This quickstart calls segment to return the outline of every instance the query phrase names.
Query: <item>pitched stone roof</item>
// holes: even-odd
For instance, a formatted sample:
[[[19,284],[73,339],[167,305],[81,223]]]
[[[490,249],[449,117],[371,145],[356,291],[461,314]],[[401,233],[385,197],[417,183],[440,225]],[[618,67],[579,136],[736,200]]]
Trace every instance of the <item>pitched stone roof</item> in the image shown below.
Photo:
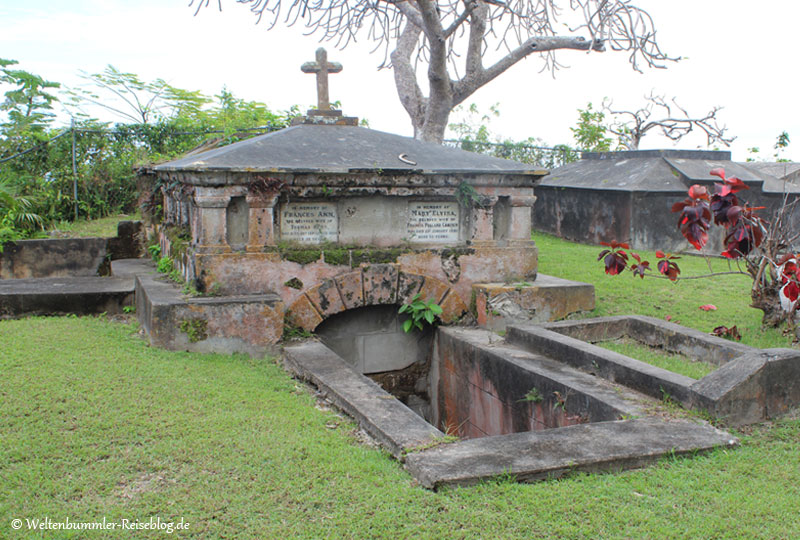
[[[639,192],[683,192],[693,183],[720,182],[719,178],[708,173],[715,168],[723,168],[728,176],[735,176],[748,184],[758,184],[764,192],[783,192],[787,184],[775,178],[732,161],[730,151],[643,150],[601,153],[584,153],[581,160],[558,168],[542,179],[539,185],[545,187],[561,187]],[[800,186],[794,186],[790,191],[800,191]]]
[[[294,172],[339,173],[372,171],[431,174],[519,174],[540,177],[548,171],[518,162],[469,152],[357,126],[321,125],[301,124],[233,144],[186,157],[154,167],[156,172],[185,171],[209,172],[216,171],[247,172]]]

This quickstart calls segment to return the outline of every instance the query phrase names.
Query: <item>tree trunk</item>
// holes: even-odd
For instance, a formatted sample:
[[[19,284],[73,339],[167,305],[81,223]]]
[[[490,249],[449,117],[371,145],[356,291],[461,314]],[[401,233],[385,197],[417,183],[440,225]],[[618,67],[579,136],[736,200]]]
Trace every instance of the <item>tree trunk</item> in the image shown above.
[[[421,140],[438,144],[442,144],[452,105],[439,101],[429,100],[427,106],[423,123],[419,132],[417,133],[416,138]]]
[[[777,327],[789,320],[789,314],[782,308],[778,292],[778,282],[771,282],[770,284],[754,289],[751,294],[752,302],[750,306],[763,311],[762,324],[768,327]]]

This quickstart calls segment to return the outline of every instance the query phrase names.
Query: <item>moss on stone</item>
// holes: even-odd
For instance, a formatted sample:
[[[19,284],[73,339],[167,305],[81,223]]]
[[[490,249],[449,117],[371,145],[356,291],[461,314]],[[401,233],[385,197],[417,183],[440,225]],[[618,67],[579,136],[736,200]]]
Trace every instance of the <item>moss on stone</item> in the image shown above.
[[[325,262],[332,265],[350,265],[350,250],[345,248],[323,249]]]
[[[296,277],[294,277],[284,283],[285,286],[299,290],[303,289],[303,283]]]
[[[195,343],[204,340],[208,338],[207,329],[208,322],[204,319],[196,318],[194,319],[183,319],[180,324],[180,330],[187,334],[188,338],[191,343]]]
[[[182,260],[188,249],[191,239],[191,233],[186,227],[182,227],[172,225],[164,227],[164,234],[169,241],[171,254],[174,259]]]
[[[387,248],[385,249],[358,249],[352,251],[352,267],[356,267],[364,263],[377,264],[394,263],[403,254],[412,250],[400,248]]]
[[[281,251],[281,256],[283,259],[303,265],[309,264],[318,261],[323,251],[319,249],[292,249]]]

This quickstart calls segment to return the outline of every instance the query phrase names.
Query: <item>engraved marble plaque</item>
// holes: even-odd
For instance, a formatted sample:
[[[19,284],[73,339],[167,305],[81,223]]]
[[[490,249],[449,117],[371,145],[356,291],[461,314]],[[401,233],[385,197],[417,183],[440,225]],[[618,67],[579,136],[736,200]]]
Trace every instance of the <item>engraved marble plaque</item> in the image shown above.
[[[338,238],[338,218],[337,207],[335,203],[317,202],[319,203],[288,203],[282,207],[280,216],[281,232],[281,239],[302,244],[317,244],[325,242],[336,242]]]
[[[409,202],[409,216],[407,224],[407,237],[410,242],[423,243],[440,243],[459,242],[459,215],[460,209],[457,202]]]

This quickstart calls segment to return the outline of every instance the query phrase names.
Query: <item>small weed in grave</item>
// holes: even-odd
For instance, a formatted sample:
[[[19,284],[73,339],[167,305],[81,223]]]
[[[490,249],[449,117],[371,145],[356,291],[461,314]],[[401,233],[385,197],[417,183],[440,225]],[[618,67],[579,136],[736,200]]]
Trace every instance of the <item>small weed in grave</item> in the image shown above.
[[[532,387],[519,402],[527,401],[528,402],[539,403],[543,401],[543,397],[540,392],[536,387]]]
[[[208,338],[207,329],[207,321],[204,319],[197,318],[193,319],[186,319],[182,320],[179,327],[182,332],[186,333],[189,339],[190,343],[195,343],[204,340]]]
[[[123,309],[123,313],[128,314],[132,314],[136,312],[136,306],[124,306]]]
[[[154,262],[158,262],[160,258],[161,254],[161,246],[158,244],[154,244],[147,247],[147,250]]]
[[[161,257],[157,263],[157,271],[161,273],[168,274],[173,270],[173,262],[171,258],[167,257]]]
[[[410,333],[414,327],[420,330],[424,330],[424,323],[433,325],[437,317],[441,315],[443,311],[441,307],[433,299],[429,299],[427,302],[420,299],[420,293],[418,293],[412,298],[411,302],[400,307],[398,312],[401,314],[407,313],[411,316],[403,323],[403,329],[406,333]]]
[[[182,291],[184,295],[195,297],[201,296],[201,294],[196,287],[188,282],[183,284]]]
[[[291,340],[306,339],[312,337],[313,333],[301,327],[295,325],[289,322],[285,318],[284,323],[282,339],[286,341]]]
[[[555,398],[556,402],[553,409],[561,408],[566,413],[567,399],[569,395],[569,391],[566,395],[562,395],[559,391],[554,391],[553,394]]]
[[[211,285],[208,290],[205,294],[207,296],[220,296],[221,294],[221,285],[220,283],[215,281]]]
[[[524,289],[526,287],[531,287],[532,285],[531,283],[524,281],[513,284],[516,291],[520,291]]]
[[[180,270],[174,267],[168,274],[168,278],[178,284],[185,285],[184,279],[182,274]]]

